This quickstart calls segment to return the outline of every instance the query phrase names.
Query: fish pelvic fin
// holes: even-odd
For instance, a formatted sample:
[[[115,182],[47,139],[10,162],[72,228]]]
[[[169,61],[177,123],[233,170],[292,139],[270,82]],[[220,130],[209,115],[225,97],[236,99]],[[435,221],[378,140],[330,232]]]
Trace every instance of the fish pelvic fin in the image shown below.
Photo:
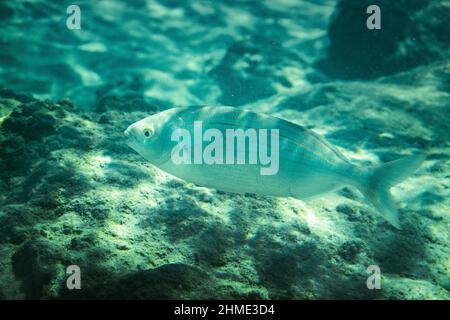
[[[384,164],[369,171],[365,177],[364,182],[360,183],[359,188],[370,202],[389,223],[398,229],[401,229],[398,213],[398,208],[390,192],[390,188],[404,180],[414,172],[422,163],[426,158],[426,154],[424,153],[417,154],[398,159]]]

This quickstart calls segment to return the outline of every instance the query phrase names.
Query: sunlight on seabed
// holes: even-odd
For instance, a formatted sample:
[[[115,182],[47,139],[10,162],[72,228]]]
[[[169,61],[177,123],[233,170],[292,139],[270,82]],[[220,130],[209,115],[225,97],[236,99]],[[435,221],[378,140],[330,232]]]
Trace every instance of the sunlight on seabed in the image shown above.
[[[308,223],[308,227],[309,227],[315,231],[320,231],[328,233],[336,233],[335,227],[330,220],[326,219],[315,214],[313,210],[309,208],[309,206],[302,201],[298,200],[295,200],[296,205],[301,208],[303,212],[302,217]]]

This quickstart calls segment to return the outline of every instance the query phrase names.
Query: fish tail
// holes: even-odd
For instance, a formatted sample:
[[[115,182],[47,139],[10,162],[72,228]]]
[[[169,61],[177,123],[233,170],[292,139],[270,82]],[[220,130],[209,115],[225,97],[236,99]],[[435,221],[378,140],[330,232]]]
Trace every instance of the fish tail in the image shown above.
[[[404,180],[414,172],[421,164],[425,160],[426,156],[423,152],[418,154],[409,156],[392,161],[370,170],[368,172],[361,183],[359,183],[359,188],[366,197],[382,216],[396,228],[401,229],[398,213],[398,208],[390,192],[390,188]]]

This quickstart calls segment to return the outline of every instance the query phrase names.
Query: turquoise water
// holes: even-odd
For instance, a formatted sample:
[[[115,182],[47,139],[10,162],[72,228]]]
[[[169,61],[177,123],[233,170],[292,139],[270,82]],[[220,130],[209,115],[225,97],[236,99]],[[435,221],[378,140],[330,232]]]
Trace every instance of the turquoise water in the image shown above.
[[[366,25],[368,1],[334,0],[296,1],[77,1],[81,15],[81,28],[73,31],[66,26],[70,1],[0,1],[0,299],[114,298],[155,299],[449,299],[450,282],[449,213],[450,179],[450,126],[447,119],[450,112],[450,5],[448,1],[380,1],[381,29],[369,30]],[[196,185],[174,177],[156,168],[125,144],[123,132],[133,122],[175,106],[227,105],[276,116],[312,130],[326,139],[351,162],[367,168],[420,152],[428,154],[426,160],[410,177],[390,189],[399,207],[401,231],[387,222],[357,189],[350,186],[310,199],[229,193]],[[68,267],[75,265],[81,270],[81,290],[67,288]],[[371,273],[369,266],[377,266],[381,274],[379,289],[367,286]]]
[[[334,1],[283,2],[279,3],[248,1],[235,3],[204,1],[195,2],[177,1],[162,2],[154,1],[133,1],[127,4],[122,1],[99,1],[95,5],[90,1],[77,2],[81,11],[81,30],[69,30],[66,26],[68,4],[47,1],[2,3],[2,68],[1,73],[2,83],[21,92],[29,92],[43,98],[59,99],[69,97],[84,107],[93,105],[98,98],[106,93],[137,94],[163,105],[215,104],[220,102],[227,104],[242,104],[270,96],[280,90],[291,87],[293,81],[308,82],[307,75],[312,73],[311,64],[322,53],[325,40],[327,20],[333,9]],[[254,74],[255,81],[243,82],[236,93],[233,82],[232,65],[241,53],[245,53],[242,69]],[[279,74],[275,78],[267,79],[267,69],[274,68]],[[266,61],[258,61],[260,51]],[[291,67],[297,74],[288,75]]]

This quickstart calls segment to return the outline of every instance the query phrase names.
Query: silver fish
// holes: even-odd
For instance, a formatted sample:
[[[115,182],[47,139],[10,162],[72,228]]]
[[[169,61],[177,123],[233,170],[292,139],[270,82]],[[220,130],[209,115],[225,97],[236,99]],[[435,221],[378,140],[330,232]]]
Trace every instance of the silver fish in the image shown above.
[[[271,196],[305,199],[338,189],[344,186],[353,186],[360,190],[381,215],[394,226],[400,229],[400,225],[397,208],[389,190],[394,185],[402,181],[414,172],[425,159],[425,154],[422,153],[405,157],[376,167],[365,167],[352,163],[340,152],[323,138],[308,129],[279,118],[232,107],[188,107],[186,108],[173,108],[145,118],[129,126],[124,133],[127,139],[127,144],[155,166],[175,176],[198,185],[236,193],[252,193]],[[217,129],[225,136],[228,129],[241,129],[272,130],[271,138],[276,130],[279,141],[279,169],[275,175],[261,175],[262,163],[224,164],[177,164],[172,161],[173,152],[178,142],[173,140],[173,132],[178,129],[185,130],[195,136],[195,122],[201,122],[203,130]],[[194,139],[190,147],[203,147],[204,141]],[[268,137],[267,141],[258,141],[269,150],[273,141]],[[249,158],[249,148],[245,148],[243,157]],[[184,150],[188,153],[193,150]]]

